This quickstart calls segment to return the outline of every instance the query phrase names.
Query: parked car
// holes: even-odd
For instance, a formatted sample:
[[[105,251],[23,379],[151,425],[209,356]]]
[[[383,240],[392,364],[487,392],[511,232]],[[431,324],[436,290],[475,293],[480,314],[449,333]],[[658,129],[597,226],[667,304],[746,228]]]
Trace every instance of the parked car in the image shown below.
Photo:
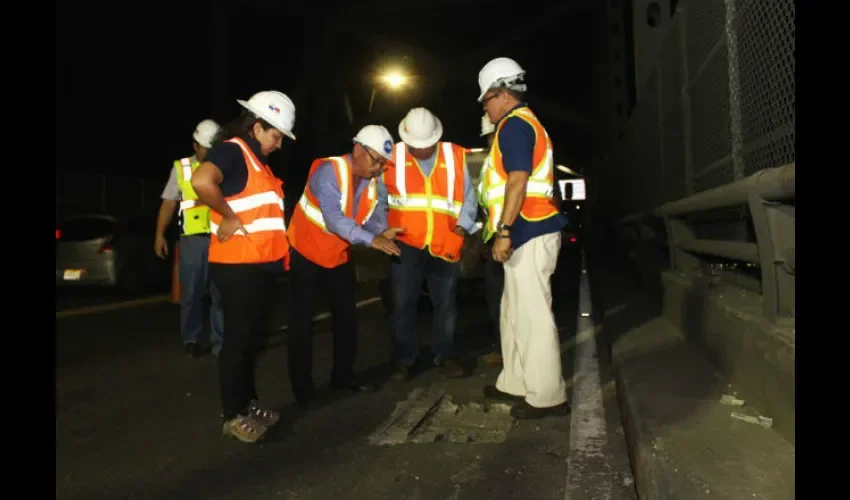
[[[101,214],[83,214],[65,218],[58,223],[56,229],[56,287],[77,286],[99,286],[120,289],[127,292],[134,292],[144,287],[167,284],[171,279],[172,259],[158,259],[153,250],[155,231],[155,218],[143,216],[122,218]]]

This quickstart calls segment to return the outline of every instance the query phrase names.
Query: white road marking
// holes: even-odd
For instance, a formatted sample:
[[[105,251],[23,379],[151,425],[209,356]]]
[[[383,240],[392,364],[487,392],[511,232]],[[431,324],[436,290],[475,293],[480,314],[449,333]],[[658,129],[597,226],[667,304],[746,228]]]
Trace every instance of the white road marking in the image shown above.
[[[582,273],[580,277],[579,306],[580,315],[577,319],[577,329],[575,359],[573,394],[571,417],[570,445],[565,493],[565,498],[604,500],[612,498],[612,470],[607,455],[607,446],[608,440],[599,365],[596,353],[595,335],[599,331],[594,325],[591,317],[592,307],[585,256],[582,252]]]
[[[114,310],[162,302],[168,301],[171,295],[158,295],[149,297],[108,304],[93,306],[82,307],[74,309],[62,310],[56,312],[56,319],[85,315]]]
[[[355,304],[355,307],[358,308],[377,302],[381,301],[381,297],[377,296],[373,297],[359,301]],[[312,318],[313,321],[317,321],[331,317],[331,313],[329,312],[324,312],[317,315]],[[279,327],[276,331],[280,332],[288,330],[288,324]]]

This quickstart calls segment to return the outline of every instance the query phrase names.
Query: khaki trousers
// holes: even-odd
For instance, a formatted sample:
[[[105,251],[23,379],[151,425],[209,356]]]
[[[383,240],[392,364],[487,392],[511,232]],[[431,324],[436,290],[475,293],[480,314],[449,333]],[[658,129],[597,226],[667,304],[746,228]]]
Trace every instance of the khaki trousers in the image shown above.
[[[501,391],[518,396],[523,396],[529,405],[540,408],[556,406],[566,402],[566,385],[562,375],[560,346],[559,337],[552,309],[551,277],[555,270],[561,246],[561,233],[557,232],[535,237],[520,247],[504,265],[505,279],[500,316],[501,342],[503,361],[503,367],[495,386]]]

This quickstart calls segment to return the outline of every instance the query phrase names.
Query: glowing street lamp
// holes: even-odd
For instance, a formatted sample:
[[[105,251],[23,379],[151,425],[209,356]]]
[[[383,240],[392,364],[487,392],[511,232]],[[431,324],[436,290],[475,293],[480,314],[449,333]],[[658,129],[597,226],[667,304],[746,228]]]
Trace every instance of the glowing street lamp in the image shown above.
[[[392,91],[396,91],[402,88],[408,83],[409,77],[396,70],[395,70],[384,73],[378,77],[378,82],[383,84]],[[369,112],[371,113],[376,92],[377,86],[373,84],[373,88],[369,106]]]

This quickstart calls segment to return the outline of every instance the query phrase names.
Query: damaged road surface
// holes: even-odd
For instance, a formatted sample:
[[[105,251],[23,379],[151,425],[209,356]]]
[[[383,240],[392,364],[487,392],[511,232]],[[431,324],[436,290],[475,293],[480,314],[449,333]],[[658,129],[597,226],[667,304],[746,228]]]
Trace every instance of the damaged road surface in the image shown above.
[[[398,403],[394,412],[370,437],[370,443],[374,445],[395,445],[409,443],[432,443],[442,441],[454,443],[503,443],[516,421],[510,415],[510,406],[502,403],[486,404],[472,402],[465,404],[456,404],[444,389],[436,389],[429,386],[413,390],[405,401]]]

